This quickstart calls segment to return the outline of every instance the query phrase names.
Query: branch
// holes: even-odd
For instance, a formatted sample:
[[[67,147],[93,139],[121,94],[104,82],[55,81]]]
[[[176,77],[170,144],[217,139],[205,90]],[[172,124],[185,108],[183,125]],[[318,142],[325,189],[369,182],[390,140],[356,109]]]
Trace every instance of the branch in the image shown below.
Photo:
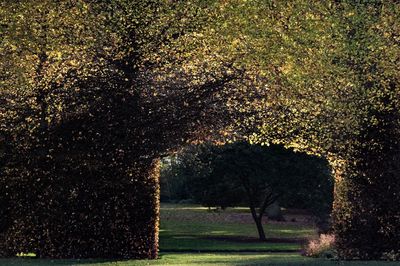
[[[267,193],[263,203],[259,210],[259,220],[262,217],[267,207],[269,206],[277,200],[281,195],[279,192],[279,194],[275,194],[271,192]]]

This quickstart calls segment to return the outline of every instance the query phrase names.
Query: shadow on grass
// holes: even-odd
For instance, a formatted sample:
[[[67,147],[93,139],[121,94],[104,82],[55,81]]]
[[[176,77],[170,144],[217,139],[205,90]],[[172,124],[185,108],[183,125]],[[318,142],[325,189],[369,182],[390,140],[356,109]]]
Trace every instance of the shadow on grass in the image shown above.
[[[256,237],[238,236],[205,236],[207,237],[202,237],[202,239],[214,240],[221,241],[225,241],[241,243],[295,243],[302,244],[306,243],[308,239],[306,238],[267,238],[265,241],[260,239]]]

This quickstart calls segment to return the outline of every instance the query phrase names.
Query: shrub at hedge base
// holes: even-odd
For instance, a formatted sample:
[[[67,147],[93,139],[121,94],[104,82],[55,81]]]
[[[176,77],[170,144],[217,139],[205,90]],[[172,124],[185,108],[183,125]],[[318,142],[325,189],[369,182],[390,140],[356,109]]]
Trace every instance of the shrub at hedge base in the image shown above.
[[[2,199],[2,203],[7,205],[7,219],[2,218],[1,248],[2,256],[14,256],[18,253],[35,253],[38,257],[69,258],[157,258],[158,236],[159,195],[157,163],[149,162],[137,162],[132,164],[132,169],[114,168],[83,169],[81,164],[79,169],[63,168],[63,162],[47,161],[47,168],[51,164],[56,169],[64,169],[65,172],[60,171],[36,178],[22,178],[14,180],[1,180],[7,182],[7,191],[8,199]],[[46,175],[46,169],[41,169],[40,173]],[[3,182],[2,187],[6,188]]]
[[[369,128],[361,143],[365,144],[353,150],[351,160],[344,160],[334,164],[336,184],[333,216],[336,239],[336,244],[340,257],[346,259],[392,259],[400,257],[392,254],[400,254],[400,152],[396,129],[391,129],[390,122],[375,128]]]

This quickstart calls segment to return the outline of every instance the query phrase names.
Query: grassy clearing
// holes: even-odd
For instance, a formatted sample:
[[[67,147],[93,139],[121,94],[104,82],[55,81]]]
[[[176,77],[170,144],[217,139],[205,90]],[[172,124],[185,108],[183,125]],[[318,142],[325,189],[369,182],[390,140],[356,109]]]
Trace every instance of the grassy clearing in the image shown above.
[[[215,251],[272,251],[279,250],[292,251],[301,249],[301,240],[315,235],[315,229],[311,223],[296,223],[292,222],[278,223],[265,223],[265,229],[269,242],[258,242],[257,231],[254,223],[247,208],[230,208],[224,211],[218,212],[211,212],[206,208],[194,205],[186,205],[182,206],[170,204],[163,204],[161,210],[160,243],[160,251]]]

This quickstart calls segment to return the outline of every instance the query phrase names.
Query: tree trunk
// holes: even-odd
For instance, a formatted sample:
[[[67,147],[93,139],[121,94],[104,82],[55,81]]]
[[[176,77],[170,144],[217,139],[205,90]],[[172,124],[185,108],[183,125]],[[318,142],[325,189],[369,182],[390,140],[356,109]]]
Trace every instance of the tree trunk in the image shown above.
[[[254,220],[256,224],[257,229],[259,237],[259,238],[261,241],[265,241],[266,239],[266,238],[262,223],[262,215],[258,216],[256,210],[254,206],[250,206],[251,213]]]

